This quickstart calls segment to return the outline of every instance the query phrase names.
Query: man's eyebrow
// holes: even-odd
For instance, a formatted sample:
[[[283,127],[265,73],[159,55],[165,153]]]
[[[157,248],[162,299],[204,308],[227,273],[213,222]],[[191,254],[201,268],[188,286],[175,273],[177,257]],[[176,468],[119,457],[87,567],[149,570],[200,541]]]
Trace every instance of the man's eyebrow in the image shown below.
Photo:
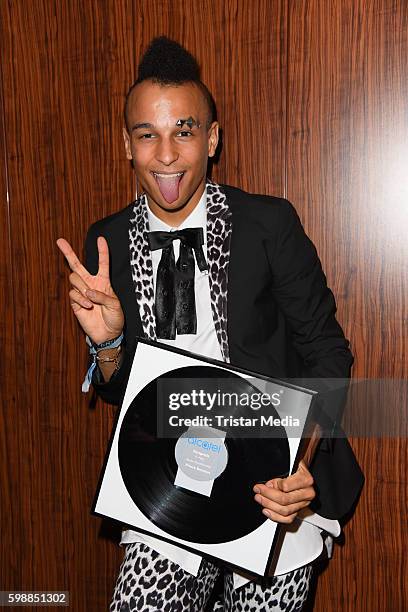
[[[148,128],[153,128],[154,126],[153,124],[146,122],[144,123],[138,123],[131,127],[131,131],[132,133],[135,129]]]

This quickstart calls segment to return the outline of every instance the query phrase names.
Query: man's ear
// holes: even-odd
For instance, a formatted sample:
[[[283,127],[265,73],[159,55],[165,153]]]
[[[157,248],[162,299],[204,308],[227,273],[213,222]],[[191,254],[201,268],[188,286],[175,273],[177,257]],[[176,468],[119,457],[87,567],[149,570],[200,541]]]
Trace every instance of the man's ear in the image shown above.
[[[132,160],[133,159],[131,149],[130,137],[126,129],[127,128],[123,128],[124,145],[125,145],[126,156],[128,160]]]
[[[213,122],[210,127],[208,131],[208,156],[212,158],[215,154],[218,145],[219,139],[219,126],[218,122]]]

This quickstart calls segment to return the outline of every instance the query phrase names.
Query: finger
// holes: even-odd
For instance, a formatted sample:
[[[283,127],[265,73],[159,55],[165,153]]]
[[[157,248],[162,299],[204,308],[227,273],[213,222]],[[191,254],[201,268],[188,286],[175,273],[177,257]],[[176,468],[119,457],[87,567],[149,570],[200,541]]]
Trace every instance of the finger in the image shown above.
[[[285,492],[288,492],[313,486],[314,480],[311,474],[303,462],[300,462],[298,469],[296,473],[286,478],[282,479],[274,479],[266,483],[267,486],[271,486]]]
[[[286,506],[295,503],[306,501],[311,501],[315,496],[315,491],[312,486],[289,492],[285,492],[263,485],[257,485],[253,488],[256,494],[255,499],[263,503],[264,500],[269,500],[282,506]]]
[[[70,275],[69,279],[71,284],[73,288],[77,289],[81,294],[85,296],[85,293],[90,287],[77,273],[73,272]]]
[[[306,507],[311,503],[306,501],[288,505],[289,506],[281,506],[269,500],[263,504],[261,504],[265,510],[273,512],[279,515],[284,517],[288,517],[292,515],[292,514],[296,514],[301,510]]]
[[[77,289],[73,289],[69,292],[70,302],[72,307],[75,312],[78,312],[79,308],[78,307],[89,309],[93,308],[93,303],[88,299],[81,294]]]
[[[286,492],[292,491],[298,489],[310,487],[314,485],[314,480],[312,475],[307,468],[303,461],[301,461],[295,474],[283,480],[282,485],[282,490]]]
[[[278,523],[289,524],[293,523],[297,515],[297,513],[292,514],[286,517],[283,516],[278,513],[272,512],[274,511],[264,509],[262,512],[266,517]]]
[[[262,483],[262,485],[265,484],[265,486],[276,489],[281,491],[283,490],[282,485],[284,479],[282,478],[275,478],[271,480],[270,480],[265,483]]]
[[[95,290],[87,289],[85,294],[93,303],[105,306],[109,308],[116,309],[120,308],[120,303],[117,297],[110,296],[105,293]]]
[[[81,263],[71,246],[65,239],[61,238],[57,240],[57,245],[65,257],[72,271],[77,273],[85,279],[90,276],[89,272],[86,269]]]
[[[79,312],[82,308],[81,306],[75,303],[71,302],[71,305],[72,309],[75,314]]]
[[[264,480],[263,483],[268,485],[269,487],[273,482],[275,487],[277,484],[279,488],[281,488],[281,484],[289,478],[292,478],[295,474],[299,473],[304,474],[310,476],[313,480],[313,478],[308,468],[302,459],[299,463],[298,466],[296,473],[291,475],[287,476],[276,477],[266,482]]]
[[[255,494],[254,500],[265,507],[272,507],[275,511],[279,508],[290,508],[298,504],[304,504],[309,505],[314,498],[315,494],[313,488],[305,489],[301,491],[287,494],[281,494],[286,497],[280,497],[279,494],[275,496],[271,495],[262,495],[262,493]]]
[[[98,275],[102,278],[109,281],[110,277],[109,274],[109,251],[107,242],[104,237],[100,236],[97,240],[98,252],[99,258]]]

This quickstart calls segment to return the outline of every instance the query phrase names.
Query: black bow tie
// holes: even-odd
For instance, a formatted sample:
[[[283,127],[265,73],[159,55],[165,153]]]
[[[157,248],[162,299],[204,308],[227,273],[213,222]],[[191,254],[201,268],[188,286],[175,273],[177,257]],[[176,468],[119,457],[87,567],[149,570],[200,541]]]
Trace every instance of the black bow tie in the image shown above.
[[[163,249],[157,272],[155,301],[156,331],[157,338],[168,339],[175,339],[176,334],[197,334],[196,306],[194,285],[195,281],[195,264],[193,250],[200,272],[208,269],[202,247],[204,240],[202,228],[188,228],[171,232],[161,231],[149,232],[148,237],[149,245],[151,250]],[[176,265],[172,243],[176,239],[180,240],[180,254]]]

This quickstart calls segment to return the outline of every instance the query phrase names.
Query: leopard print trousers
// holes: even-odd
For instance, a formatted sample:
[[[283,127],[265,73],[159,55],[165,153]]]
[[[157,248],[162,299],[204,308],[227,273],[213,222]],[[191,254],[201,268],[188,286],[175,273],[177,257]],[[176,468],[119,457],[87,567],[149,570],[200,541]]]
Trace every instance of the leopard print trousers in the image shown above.
[[[301,610],[307,598],[312,570],[312,565],[307,565],[284,575],[252,581],[237,589],[233,589],[233,577],[231,572],[225,571],[223,601],[218,600],[209,607],[207,605],[221,569],[207,560],[203,559],[197,576],[193,576],[143,543],[133,543],[127,545],[124,559],[121,566],[109,612],[292,612]]]

